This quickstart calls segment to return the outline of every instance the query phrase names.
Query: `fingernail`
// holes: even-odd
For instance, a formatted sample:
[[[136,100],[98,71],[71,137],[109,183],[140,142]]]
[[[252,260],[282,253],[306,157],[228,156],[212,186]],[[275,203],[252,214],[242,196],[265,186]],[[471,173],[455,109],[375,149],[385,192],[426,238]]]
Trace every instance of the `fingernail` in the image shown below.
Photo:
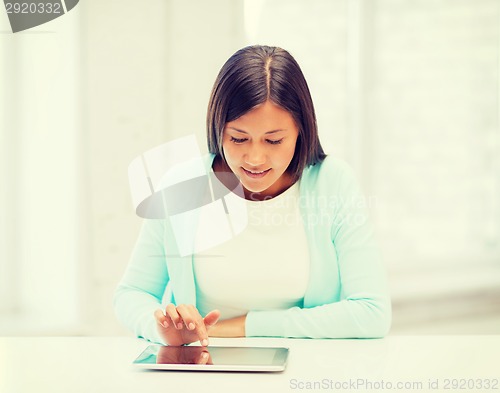
[[[201,343],[203,347],[204,346],[208,346],[208,340],[207,339],[203,339]]]
[[[169,328],[167,327],[169,326],[167,321],[164,321],[163,325],[165,328]]]
[[[192,330],[196,327],[195,326],[194,323],[189,323],[189,329]]]
[[[177,326],[178,329],[182,329],[182,323],[178,323]]]
[[[206,359],[208,357],[208,353],[204,352],[202,354],[202,358]]]

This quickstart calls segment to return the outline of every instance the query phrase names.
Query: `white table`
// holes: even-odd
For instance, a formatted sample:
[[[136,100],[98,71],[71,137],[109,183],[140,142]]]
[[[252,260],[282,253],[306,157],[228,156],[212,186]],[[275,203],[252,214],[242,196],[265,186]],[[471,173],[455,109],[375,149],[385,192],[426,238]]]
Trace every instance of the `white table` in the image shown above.
[[[408,391],[412,389],[397,389],[399,383],[405,383],[415,391],[444,392],[500,392],[500,336],[390,336],[381,340],[312,340],[253,338],[243,339],[211,339],[211,345],[248,346],[288,346],[291,350],[287,370],[281,373],[210,373],[136,370],[131,365],[132,360],[149,344],[145,341],[122,337],[0,337],[0,393],[77,393],[202,392],[255,392],[259,393],[276,392],[362,391],[367,392]],[[486,380],[498,379],[497,389],[487,389],[478,389],[479,380],[485,386]],[[461,384],[465,389],[452,389],[454,383]],[[439,388],[434,390],[437,381]]]

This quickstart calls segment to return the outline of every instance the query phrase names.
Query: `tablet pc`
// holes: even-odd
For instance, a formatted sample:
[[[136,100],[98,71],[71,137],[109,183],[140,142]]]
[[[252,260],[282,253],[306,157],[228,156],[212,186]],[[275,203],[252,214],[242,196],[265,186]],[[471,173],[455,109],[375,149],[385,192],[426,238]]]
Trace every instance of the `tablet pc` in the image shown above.
[[[133,365],[140,368],[160,370],[181,370],[204,371],[230,371],[263,372],[276,372],[283,371],[287,364],[289,349],[280,347],[233,347],[211,346],[207,347],[197,346],[172,346],[150,345],[134,360]]]

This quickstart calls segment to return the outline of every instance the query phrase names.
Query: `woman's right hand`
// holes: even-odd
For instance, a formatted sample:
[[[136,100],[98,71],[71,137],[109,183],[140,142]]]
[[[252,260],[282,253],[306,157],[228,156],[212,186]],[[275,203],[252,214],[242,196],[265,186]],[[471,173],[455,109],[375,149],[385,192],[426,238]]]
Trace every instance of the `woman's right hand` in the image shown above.
[[[167,305],[165,313],[160,309],[156,310],[154,314],[157,324],[158,331],[167,345],[178,346],[191,343],[199,340],[202,346],[208,346],[208,329],[212,326],[216,324],[220,316],[219,310],[212,310],[203,318],[195,306],[183,304],[176,306],[172,303]]]

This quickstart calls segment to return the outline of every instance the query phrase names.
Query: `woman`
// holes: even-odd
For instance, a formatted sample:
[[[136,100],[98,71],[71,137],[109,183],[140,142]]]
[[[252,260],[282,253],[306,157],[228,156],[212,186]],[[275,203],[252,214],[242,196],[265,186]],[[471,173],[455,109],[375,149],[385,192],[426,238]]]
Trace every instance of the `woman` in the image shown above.
[[[220,182],[230,190],[234,190],[234,180],[242,187],[241,197],[247,206],[248,226],[231,240],[215,246],[208,251],[219,258],[204,258],[203,253],[194,253],[179,263],[171,260],[171,248],[164,246],[178,234],[169,232],[167,220],[149,220],[145,222],[126,273],[115,294],[115,310],[120,320],[140,337],[167,345],[182,345],[197,341],[206,347],[209,336],[228,337],[261,336],[325,338],[372,338],[385,336],[390,328],[391,308],[384,270],[367,215],[367,208],[351,169],[341,160],[325,155],[319,141],[314,108],[308,87],[298,64],[288,52],[278,47],[252,46],[239,50],[222,66],[211,95],[207,114],[208,165]],[[165,307],[160,304],[168,282],[173,289]]]

